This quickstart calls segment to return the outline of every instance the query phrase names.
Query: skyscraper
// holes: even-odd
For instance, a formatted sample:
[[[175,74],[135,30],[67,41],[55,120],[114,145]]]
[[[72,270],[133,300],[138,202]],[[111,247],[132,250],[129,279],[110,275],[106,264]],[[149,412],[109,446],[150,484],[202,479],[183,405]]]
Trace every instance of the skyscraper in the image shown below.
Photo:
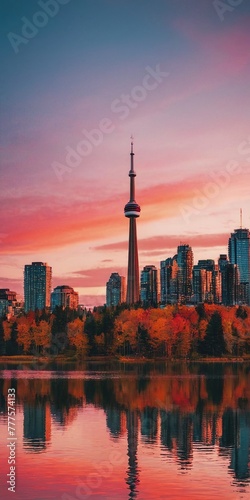
[[[239,300],[239,273],[238,266],[229,262],[226,254],[221,254],[218,263],[221,274],[222,305],[232,306],[238,304]]]
[[[45,263],[41,262],[32,262],[32,265],[25,265],[24,272],[24,287],[25,309],[26,312],[37,309],[41,310],[46,307],[50,307],[51,286],[52,274],[52,268]]]
[[[129,240],[128,263],[127,288],[127,292],[126,301],[129,304],[133,304],[139,301],[140,296],[139,283],[139,273],[138,252],[137,241],[136,222],[136,218],[140,216],[140,206],[136,203],[135,198],[135,180],[136,174],[134,170],[134,161],[133,142],[131,142],[131,154],[130,152],[131,164],[129,173],[130,181],[130,198],[129,202],[125,205],[124,210],[125,216],[129,218]]]
[[[148,305],[155,306],[159,303],[159,290],[158,269],[153,265],[146,265],[141,272],[141,289],[140,294],[141,300],[144,305]]]
[[[218,265],[215,265],[214,260],[208,259],[204,260],[199,260],[197,265],[193,266],[193,302],[196,303],[200,302],[215,303],[221,303],[221,277]]]
[[[218,264],[215,264],[213,274],[213,299],[214,303],[219,304],[222,302],[222,281],[220,269]]]
[[[227,281],[227,267],[229,263],[227,254],[220,254],[218,261],[219,270],[221,274],[221,290],[222,304],[226,306],[228,298]]]
[[[168,258],[160,262],[160,277],[161,299],[161,304],[163,305],[175,303],[177,302],[177,279],[178,275],[177,254],[172,258]]]
[[[239,270],[239,279],[240,283],[239,290],[239,300],[241,303],[250,304],[250,292],[249,288],[250,280],[250,236],[249,229],[235,229],[230,238],[228,243],[229,259],[230,263],[237,265]]]
[[[117,273],[116,272],[111,274],[109,280],[106,284],[106,303],[108,307],[112,306],[116,306],[121,303],[125,302],[125,277],[121,276]]]
[[[193,253],[192,249],[189,245],[183,244],[185,245],[179,245],[177,251],[178,276],[178,302],[185,303],[191,301],[192,291],[192,281],[193,259]]]
[[[194,303],[198,303],[207,302],[207,270],[203,268],[201,268],[198,264],[193,266],[193,301]]]

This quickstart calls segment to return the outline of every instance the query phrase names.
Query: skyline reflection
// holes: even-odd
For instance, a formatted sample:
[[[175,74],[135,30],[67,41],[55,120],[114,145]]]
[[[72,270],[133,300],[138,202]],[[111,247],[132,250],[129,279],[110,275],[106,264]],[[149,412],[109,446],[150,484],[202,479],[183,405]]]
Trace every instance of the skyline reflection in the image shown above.
[[[194,467],[194,452],[201,455],[216,452],[216,460],[223,460],[232,479],[232,483],[244,489],[250,484],[250,379],[250,368],[248,364],[241,365],[197,366],[189,368],[185,366],[179,374],[175,367],[146,368],[142,374],[142,367],[130,367],[126,374],[122,371],[102,373],[101,377],[85,377],[84,372],[75,379],[72,371],[60,378],[51,377],[48,371],[46,379],[5,378],[6,372],[1,372],[4,378],[0,378],[0,425],[5,422],[7,413],[6,400],[8,388],[14,386],[16,390],[18,410],[22,417],[22,429],[23,453],[45,454],[55,443],[56,435],[55,431],[63,433],[65,429],[71,429],[87,410],[104,411],[106,432],[115,445],[126,441],[127,445],[124,481],[128,489],[128,499],[140,498],[141,475],[143,475],[142,459],[140,455],[142,447],[151,451],[153,455],[159,452],[161,462],[175,463],[180,471],[187,473]],[[102,442],[98,442],[98,446],[102,447]]]

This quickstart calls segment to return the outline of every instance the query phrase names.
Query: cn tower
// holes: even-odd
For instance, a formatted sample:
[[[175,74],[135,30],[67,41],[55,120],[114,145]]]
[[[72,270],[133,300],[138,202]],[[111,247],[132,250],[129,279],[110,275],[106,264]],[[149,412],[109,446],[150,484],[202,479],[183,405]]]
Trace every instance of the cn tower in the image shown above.
[[[129,202],[125,205],[124,210],[124,215],[129,218],[129,241],[128,264],[127,287],[127,291],[126,302],[129,304],[133,304],[139,301],[140,294],[139,289],[139,271],[138,254],[137,239],[136,222],[136,218],[140,216],[140,206],[136,203],[135,198],[135,180],[136,174],[134,170],[134,162],[133,141],[131,142],[130,165],[130,169],[129,173],[130,181],[130,198]]]

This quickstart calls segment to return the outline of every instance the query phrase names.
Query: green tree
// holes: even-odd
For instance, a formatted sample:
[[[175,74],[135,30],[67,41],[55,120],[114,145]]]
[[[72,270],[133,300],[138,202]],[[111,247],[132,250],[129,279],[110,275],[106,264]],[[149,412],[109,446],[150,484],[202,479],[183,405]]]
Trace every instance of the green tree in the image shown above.
[[[96,350],[95,339],[95,335],[99,333],[98,330],[98,324],[95,318],[93,313],[90,311],[88,311],[86,317],[84,325],[84,332],[87,334],[89,347],[89,355],[95,355],[97,354]]]
[[[202,349],[203,353],[210,356],[221,357],[226,351],[226,346],[223,333],[222,321],[220,313],[217,311],[215,311],[212,316],[208,324],[206,332],[202,345]]]
[[[236,310],[236,317],[239,318],[243,319],[244,321],[248,316],[248,314],[246,308],[244,308],[244,307],[240,305]]]

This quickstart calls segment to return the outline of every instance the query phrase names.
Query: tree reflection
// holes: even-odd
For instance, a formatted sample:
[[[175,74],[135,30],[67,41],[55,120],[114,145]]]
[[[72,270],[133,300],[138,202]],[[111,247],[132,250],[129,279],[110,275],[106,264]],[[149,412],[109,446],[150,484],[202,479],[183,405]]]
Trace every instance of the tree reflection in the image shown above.
[[[23,439],[26,450],[42,453],[53,439],[53,425],[65,427],[70,425],[84,405],[92,405],[105,411],[107,429],[111,439],[117,441],[126,435],[127,441],[127,460],[126,481],[128,488],[128,499],[134,499],[138,496],[140,470],[138,460],[138,450],[139,446],[160,447],[162,460],[170,459],[177,463],[181,470],[188,471],[192,466],[194,450],[199,454],[199,445],[216,447],[217,453],[227,459],[229,471],[238,484],[249,482],[250,442],[250,371],[247,363],[241,366],[234,364],[181,366],[161,364],[159,369],[153,364],[147,368],[131,364],[118,370],[115,377],[103,371],[101,377],[87,378],[74,378],[74,374],[60,378],[14,379],[0,379],[0,414],[7,414],[6,400],[9,387],[16,387],[17,403],[22,406],[24,416]]]

